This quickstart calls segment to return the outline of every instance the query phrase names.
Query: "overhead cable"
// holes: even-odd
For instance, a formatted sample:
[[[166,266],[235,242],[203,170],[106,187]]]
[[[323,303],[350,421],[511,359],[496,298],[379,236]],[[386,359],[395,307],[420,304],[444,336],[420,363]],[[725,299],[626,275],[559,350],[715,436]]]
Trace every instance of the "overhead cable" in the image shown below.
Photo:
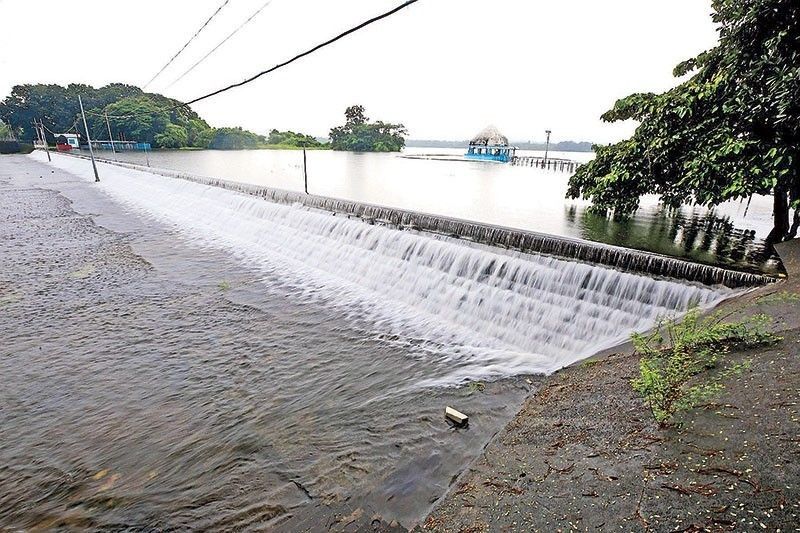
[[[407,0],[402,4],[382,14],[369,19],[346,31],[308,50],[297,55],[290,59],[258,73],[242,81],[212,92],[184,103],[187,106],[238,87],[248,84],[265,75],[271,73],[336,42],[347,36],[360,30],[374,23],[391,16],[409,6],[420,0]]]
[[[167,86],[166,89],[170,88],[181,80],[214,53],[229,40],[235,35],[265,9],[274,0],[267,0],[264,4],[247,19],[235,29],[212,49]]]
[[[193,99],[186,102],[144,113],[134,113],[122,115],[108,115],[109,118],[126,118],[138,116],[144,114],[151,115],[157,113],[168,112],[183,107],[187,107],[193,104],[225,92],[248,84],[263,76],[273,72],[336,42],[376,22],[389,17],[420,0],[408,0],[400,5],[382,14],[369,19],[352,28],[285,61],[260,72],[242,81],[222,88]]]
[[[66,129],[64,133],[71,132],[74,128],[77,131],[76,127],[78,122],[81,118],[79,116],[75,121],[70,127]],[[53,131],[41,122],[42,127],[50,133],[55,136],[60,135],[60,133],[57,133]]]
[[[169,60],[143,87],[144,90],[175,61],[175,60],[189,45],[208,25],[216,16],[231,0],[224,0],[223,2],[216,10],[176,53]]]

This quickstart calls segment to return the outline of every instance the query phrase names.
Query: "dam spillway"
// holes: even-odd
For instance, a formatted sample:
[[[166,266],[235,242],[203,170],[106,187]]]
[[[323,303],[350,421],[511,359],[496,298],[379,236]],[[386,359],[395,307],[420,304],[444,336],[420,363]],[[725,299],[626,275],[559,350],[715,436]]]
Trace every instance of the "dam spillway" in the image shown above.
[[[424,232],[526,253],[543,254],[607,266],[624,271],[734,288],[759,286],[774,281],[774,277],[689,261],[669,256],[573,238],[548,234],[395,208],[256,185],[217,178],[200,176],[172,170],[156,169],[130,163],[105,160],[108,164],[213,186],[262,198],[271,202],[287,205],[301,205],[341,216],[354,217],[371,224],[378,224],[400,229]]]
[[[171,177],[121,167],[105,175],[99,187],[118,202],[177,229],[188,238],[225,251],[264,273],[264,280],[297,286],[297,298],[315,299],[373,325],[373,333],[406,339],[413,350],[452,361],[455,371],[429,384],[455,384],[465,380],[550,372],[626,340],[631,332],[648,330],[661,317],[685,312],[691,306],[709,307],[732,293],[722,282],[734,287],[745,282],[751,274],[732,273],[726,278],[711,268],[683,262],[634,252],[625,257],[620,249],[597,256],[610,261],[645,256],[637,265],[663,268],[656,277],[587,262],[563,259],[552,253],[533,253],[532,246],[556,246],[558,240],[502,228],[254,186],[172,173]],[[676,274],[684,273],[717,282],[714,286],[666,279],[666,265]],[[76,174],[86,173],[85,161],[60,156],[55,163]],[[588,246],[585,253],[575,242],[564,241],[560,251],[597,254],[597,247]],[[529,247],[513,246],[512,238]],[[491,248],[490,243],[511,249]],[[476,243],[463,243],[463,236]]]

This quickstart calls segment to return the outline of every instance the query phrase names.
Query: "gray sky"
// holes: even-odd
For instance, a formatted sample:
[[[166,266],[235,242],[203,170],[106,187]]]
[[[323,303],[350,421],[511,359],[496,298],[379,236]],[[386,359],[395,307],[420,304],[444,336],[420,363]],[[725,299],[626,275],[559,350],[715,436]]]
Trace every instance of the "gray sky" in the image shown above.
[[[213,126],[241,126],[261,133],[277,127],[326,136],[329,128],[342,122],[344,108],[356,102],[366,106],[370,118],[405,123],[412,138],[466,139],[491,122],[514,140],[542,140],[544,129],[553,129],[553,140],[590,140],[607,143],[631,133],[633,124],[604,125],[598,118],[618,98],[637,91],[660,91],[675,84],[670,71],[680,61],[714,45],[716,39],[709,0],[422,0],[399,14],[250,85],[193,106]],[[0,0],[0,93],[4,98],[14,84],[83,82],[98,86],[114,81],[143,86],[213,12],[223,0],[138,0],[132,3],[103,0],[60,1]],[[232,0],[168,70],[147,89],[185,101],[256,73],[397,4],[401,0],[274,0],[260,15],[183,80],[167,89],[170,83],[262,5],[265,0]]]

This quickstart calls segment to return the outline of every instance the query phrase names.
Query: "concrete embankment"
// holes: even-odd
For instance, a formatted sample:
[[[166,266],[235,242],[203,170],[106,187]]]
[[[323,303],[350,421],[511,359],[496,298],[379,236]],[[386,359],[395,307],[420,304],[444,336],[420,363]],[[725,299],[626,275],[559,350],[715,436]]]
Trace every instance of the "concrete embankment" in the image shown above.
[[[733,320],[761,312],[773,317],[773,328],[784,339],[767,348],[729,353],[730,362],[750,361],[750,368],[740,375],[726,378],[721,395],[681,416],[680,426],[660,430],[629,382],[637,374],[639,357],[629,349],[569,367],[550,377],[502,432],[489,444],[481,457],[457,480],[426,520],[422,529],[433,531],[730,531],[795,531],[800,520],[800,403],[800,241],[777,246],[790,278],[725,302],[719,308]]]
[[[781,294],[798,292],[793,277],[786,283],[772,284],[737,301],[749,310],[763,310],[783,319],[778,328],[786,331],[784,343],[759,354],[733,354],[754,359],[753,368],[716,403],[690,413],[686,429],[663,433],[654,426],[627,382],[636,368],[636,357],[630,354],[615,355],[593,363],[575,365],[546,380],[544,389],[531,398],[513,422],[490,444],[482,458],[459,480],[424,525],[432,530],[553,530],[572,526],[580,529],[621,527],[627,530],[731,525],[745,518],[742,529],[762,528],[755,515],[769,528],[783,527],[796,518],[797,470],[791,460],[797,456],[797,369],[796,345],[797,309]],[[274,319],[293,313],[258,314],[231,304],[213,280],[201,292],[194,283],[188,290],[161,277],[195,263],[196,255],[186,252],[192,260],[159,273],[118,247],[110,247],[111,253],[94,257],[101,250],[98,238],[76,239],[68,255],[60,232],[42,231],[37,216],[19,225],[31,233],[16,236],[17,251],[6,259],[12,264],[30,265],[25,271],[37,288],[27,294],[11,286],[12,303],[4,309],[19,311],[6,317],[23,330],[22,341],[50,334],[52,348],[38,359],[44,367],[52,365],[52,354],[64,353],[65,332],[93,334],[79,339],[103,354],[115,354],[128,344],[107,334],[96,335],[95,326],[99,322],[113,332],[142,331],[145,341],[155,339],[168,348],[176,341],[169,336],[190,330],[199,354],[218,338],[254,340],[254,333],[276,330]],[[400,528],[399,524],[387,525],[354,499],[343,500],[338,507],[284,478],[293,501],[305,502],[310,493],[320,504],[313,514],[304,502],[301,513],[309,518],[302,527],[286,527],[286,531],[317,530],[320,523],[334,530]],[[124,308],[137,310],[134,316],[111,309],[109,322],[107,307],[83,304],[108,294],[109,286],[120,292],[151,295],[164,305],[156,309],[137,298]],[[225,508],[244,522],[210,522],[218,528],[243,528],[250,518],[266,521],[280,509],[241,506],[257,512],[241,517],[235,504]],[[106,480],[97,480],[109,461],[81,463],[81,478],[93,482],[106,493]],[[153,413],[176,401],[186,401],[190,413],[202,402],[190,402],[185,390],[168,400],[152,396]],[[32,214],[36,214],[39,184],[34,176],[23,183],[20,200],[29,196]],[[64,291],[80,291],[79,321],[63,310]],[[422,468],[395,477],[399,497],[421,478]],[[39,248],[55,258],[44,262],[23,250],[35,237],[42,239]],[[451,441],[459,443],[487,429],[487,424],[480,421]],[[118,479],[149,479],[154,451],[147,453],[148,469]],[[240,476],[236,478],[237,493],[264,498],[260,490],[250,491]],[[167,259],[175,254],[175,243],[167,239],[156,247]],[[374,432],[376,441],[410,428],[406,421],[389,432]],[[492,412],[487,391],[469,396]],[[159,435],[176,430],[175,418],[165,419]],[[115,424],[115,436],[138,419],[132,417]],[[210,481],[194,485],[208,488],[224,477],[215,469]],[[108,417],[98,418],[76,427],[103,427]],[[208,382],[218,384],[231,370],[213,372]],[[116,446],[122,463],[136,447]],[[24,320],[36,308],[46,308],[50,314],[37,314],[38,321]],[[70,224],[75,216],[65,217],[54,213],[55,224]],[[132,404],[137,410],[141,399],[138,388],[132,388]],[[171,354],[158,354],[139,376]],[[398,497],[374,491],[382,504]],[[131,275],[118,280],[117,271],[131,265]],[[264,448],[252,446],[248,438],[247,453],[260,454]],[[256,364],[241,371],[248,376],[265,365]],[[101,376],[121,376],[119,364]],[[266,380],[257,380],[241,390],[251,392]],[[89,500],[90,513],[103,508],[95,503],[109,500]],[[114,512],[134,507],[119,499]],[[310,423],[311,435],[324,434],[319,425]],[[375,349],[359,345],[359,352],[373,356]],[[103,239],[115,241],[124,237],[102,232]],[[263,207],[264,203],[235,195],[228,195]],[[26,514],[30,506],[22,497],[18,507]],[[187,318],[197,320],[187,324],[186,309],[199,309]],[[85,528],[98,528],[103,523],[83,522]],[[207,260],[197,267],[207,278]],[[424,421],[439,421],[439,409]],[[69,228],[64,231],[70,238],[82,236]],[[257,408],[246,412],[265,412],[263,399]],[[263,488],[263,478],[246,478]],[[164,526],[162,512],[153,524]],[[786,255],[787,268],[793,273],[792,260]],[[424,512],[428,500],[414,508]],[[244,419],[236,413],[234,428]],[[188,452],[194,454],[198,446],[192,442]],[[8,196],[10,206],[22,201]],[[87,219],[80,227],[94,228]],[[186,187],[210,189],[183,182]],[[285,418],[271,417],[285,426]],[[119,398],[119,390],[113,390],[112,398]],[[44,443],[60,442],[49,437]],[[269,380],[276,379],[272,367]],[[185,468],[172,471],[179,476]],[[127,223],[120,226],[131,233]]]
[[[223,188],[263,198],[272,202],[288,205],[301,204],[310,208],[361,219],[368,223],[385,225],[396,228],[452,237],[475,243],[527,253],[536,253],[612,267],[624,271],[679,279],[711,285],[724,285],[732,288],[758,286],[774,281],[772,277],[696,263],[662,255],[572,238],[557,236],[442,216],[322,196],[308,195],[298,192],[194,175],[177,171],[151,168],[135,164],[105,160],[105,163]]]

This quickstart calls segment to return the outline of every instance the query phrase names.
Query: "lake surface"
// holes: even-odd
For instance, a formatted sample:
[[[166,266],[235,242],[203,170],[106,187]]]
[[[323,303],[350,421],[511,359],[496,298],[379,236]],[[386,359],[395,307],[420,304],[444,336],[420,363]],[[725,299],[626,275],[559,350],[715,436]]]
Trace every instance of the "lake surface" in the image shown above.
[[[551,234],[578,238],[639,249],[742,270],[773,272],[779,268],[777,260],[766,248],[763,241],[772,226],[771,197],[754,197],[748,206],[746,202],[728,202],[713,210],[687,206],[675,212],[659,207],[656,197],[643,197],[639,212],[626,222],[587,212],[588,202],[565,200],[568,173],[493,163],[408,159],[396,154],[376,154],[323,151],[307,151],[308,186],[310,193],[432,213]],[[303,155],[300,150],[199,151],[156,151],[148,155],[151,166],[266,186],[303,191]],[[461,154],[462,150],[410,148],[404,154]],[[594,154],[553,152],[551,156],[586,162]],[[145,153],[117,153],[119,160],[145,164]],[[519,155],[544,155],[539,152],[520,151]],[[99,152],[104,158],[112,155],[107,152]]]

